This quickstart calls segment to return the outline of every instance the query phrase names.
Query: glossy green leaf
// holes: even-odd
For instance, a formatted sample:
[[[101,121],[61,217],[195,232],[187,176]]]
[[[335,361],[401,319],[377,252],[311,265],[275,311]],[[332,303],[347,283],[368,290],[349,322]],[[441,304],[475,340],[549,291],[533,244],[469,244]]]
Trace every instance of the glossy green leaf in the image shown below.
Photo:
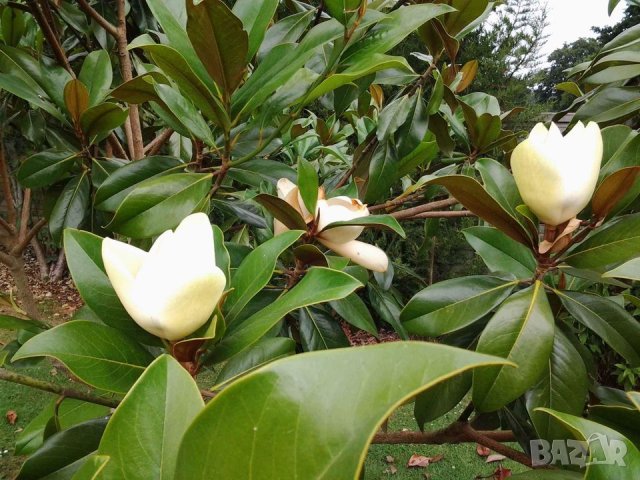
[[[471,372],[467,372],[451,378],[417,395],[414,406],[414,416],[420,429],[424,430],[425,424],[434,421],[450,411],[460,403],[469,391],[471,387],[472,377]]]
[[[339,321],[331,316],[328,312],[323,309],[311,307],[302,307],[297,313],[299,334],[303,350],[307,352],[313,351],[349,347],[349,341],[341,327]]]
[[[452,175],[450,176],[436,177],[428,181],[428,184],[443,186],[461,203],[472,212],[484,220],[492,224],[497,228],[515,240],[525,245],[531,245],[531,240],[526,229],[485,190],[476,180],[470,177],[462,175]]]
[[[378,333],[375,323],[366,305],[356,293],[353,293],[344,298],[330,302],[331,307],[348,323],[355,327],[367,332],[376,337]]]
[[[95,143],[105,138],[116,128],[122,125],[128,117],[128,109],[124,109],[115,103],[105,102],[89,108],[83,113],[80,119],[80,124],[82,129],[90,143]]]
[[[288,313],[299,308],[343,298],[363,285],[348,274],[326,268],[312,267],[295,287],[265,308],[239,323],[235,323],[230,325],[225,336],[214,350],[213,357],[215,361],[222,361],[253,345],[261,338]]]
[[[410,5],[396,10],[388,15],[382,20],[361,39],[348,48],[344,55],[344,62],[355,63],[377,53],[385,53],[402,41],[408,35],[429,20],[446,13],[454,11],[451,7],[445,4],[422,4],[420,5]]]
[[[83,224],[87,216],[87,212],[90,202],[90,195],[91,185],[87,173],[84,172],[79,175],[71,179],[65,186],[57,200],[50,214],[48,225],[52,238],[56,243],[60,243],[63,231],[68,228],[78,228]]]
[[[620,278],[629,279],[637,281],[640,281],[640,258],[635,258],[603,274],[603,277],[608,278]]]
[[[304,32],[313,19],[315,14],[314,10],[309,10],[287,16],[283,18],[268,29],[259,48],[258,57],[260,59],[264,58],[275,46],[287,43],[295,43]]]
[[[400,320],[401,312],[402,308],[395,297],[389,292],[383,290],[373,283],[369,283],[367,287],[368,295],[372,308],[383,321],[390,325],[402,340],[408,340],[409,336],[404,326]]]
[[[303,478],[341,480],[358,478],[369,442],[385,418],[403,402],[416,394],[446,379],[475,367],[500,363],[499,359],[435,344],[410,342],[397,342],[373,346],[335,350],[298,355],[272,363],[234,383],[214,398],[188,429],[180,449],[176,480],[195,480],[216,477],[233,479],[248,478],[259,473],[259,477],[285,479]],[[241,445],[252,445],[251,452],[248,456],[232,454]],[[225,438],[216,448],[208,448],[209,443],[203,439]],[[237,408],[240,401],[245,408]]]
[[[110,457],[99,455],[91,454],[73,476],[71,480],[98,480],[102,472],[110,460]]]
[[[284,224],[287,228],[307,231],[307,227],[306,223],[299,212],[285,201],[272,195],[264,194],[260,194],[253,198],[253,199],[262,205],[277,219]]]
[[[267,285],[271,278],[279,256],[299,239],[303,232],[294,230],[283,233],[263,243],[253,250],[243,261],[233,276],[230,286],[231,290],[224,304],[225,318],[228,324],[232,325],[235,319],[242,311],[250,300]]]
[[[166,104],[169,109],[189,131],[195,138],[203,141],[208,145],[212,147],[216,146],[216,142],[211,131],[203,117],[190,100],[181,95],[177,90],[168,85],[161,84],[157,84],[153,87],[161,100]]]
[[[253,346],[234,356],[229,361],[225,363],[216,380],[216,388],[233,380],[240,376],[248,373],[274,360],[295,354],[296,344],[291,338],[279,337],[264,338],[255,343]]]
[[[452,279],[437,283],[424,289],[413,297],[407,304],[400,315],[400,319],[408,332],[420,335],[433,337],[460,330],[483,317],[503,302],[517,285],[517,281],[510,281],[503,278],[488,276],[470,276]]]
[[[146,180],[163,176],[181,169],[185,166],[181,160],[173,157],[163,156],[150,156],[134,162],[129,163],[113,172],[101,185],[96,192],[94,200],[95,208],[107,211],[115,212],[123,200],[137,185]]]
[[[588,442],[589,448],[589,457],[587,461],[588,465],[584,474],[584,480],[609,480],[614,478],[618,480],[635,480],[640,469],[640,451],[626,438],[614,430],[602,425],[583,418],[547,409],[540,409],[542,413],[550,415],[570,432],[575,439]],[[615,451],[622,453],[623,447],[625,450],[623,458],[616,457]]]
[[[146,349],[125,334],[108,326],[86,321],[70,321],[37,335],[26,342],[17,352],[12,360],[42,356],[54,357],[66,365],[73,374],[88,384],[103,390],[124,394],[153,359]]]
[[[633,405],[626,406],[618,405],[590,405],[588,418],[593,421],[607,426],[620,433],[633,442],[636,446],[640,445],[640,411]]]
[[[46,150],[36,153],[29,157],[23,162],[18,171],[16,176],[19,182],[24,186],[28,188],[38,188],[50,185],[54,183],[60,179],[70,170],[77,158],[77,154],[69,151],[50,150]]]
[[[15,330],[25,330],[32,333],[39,333],[47,327],[45,325],[35,320],[24,319],[2,314],[0,314],[0,329]]]
[[[593,121],[602,126],[610,125],[614,123],[620,123],[636,114],[640,109],[640,89],[634,86],[624,87],[615,87],[611,86],[597,92],[575,112],[573,121]]]
[[[156,343],[157,339],[145,331],[134,322],[123,307],[105,272],[101,251],[103,239],[91,233],[83,231],[69,229],[64,232],[64,246],[68,267],[77,289],[86,305],[104,323],[125,333],[129,336],[148,344]],[[80,319],[91,320],[89,319],[80,317]]]
[[[241,20],[245,31],[248,32],[248,49],[246,57],[247,62],[251,61],[258,50],[264,38],[267,29],[276,11],[278,4],[278,0],[265,0],[261,2],[256,2],[253,0],[238,0],[233,6],[232,13]]]
[[[87,87],[89,94],[89,106],[94,106],[103,101],[110,89],[113,75],[109,53],[105,50],[96,50],[88,54],[84,61],[78,78]]]
[[[327,225],[323,230],[324,231],[343,226],[349,226],[353,225],[388,229],[398,234],[403,238],[407,238],[404,230],[396,219],[390,215],[370,215],[370,216],[358,218],[353,220],[334,222]]]
[[[0,25],[3,39],[6,44],[14,47],[18,45],[25,31],[26,24],[24,12],[16,8],[12,8],[8,6],[5,6],[2,11]]]
[[[478,226],[479,227],[472,227],[462,230],[465,238],[483,260],[489,269],[494,272],[508,272],[521,279],[531,278],[536,270],[537,263],[532,250],[510,238],[495,228]]]
[[[477,160],[474,164],[480,173],[483,181],[484,187],[491,196],[508,212],[516,219],[518,215],[516,208],[524,203],[517,188],[514,178],[507,168],[498,162],[488,158],[482,158]]]
[[[139,378],[114,413],[105,431],[97,453],[112,458],[101,474],[100,479],[121,480],[147,478],[170,480],[174,478],[179,445],[188,426],[204,406],[198,387],[187,371],[174,359],[168,355],[162,355],[155,360]]]
[[[560,330],[556,330],[553,345],[553,349],[544,373],[538,384],[527,393],[526,401],[527,409],[537,432],[540,438],[551,441],[564,438],[562,429],[546,415],[535,409],[543,407],[574,415],[582,415],[586,401],[589,385],[586,367],[579,353],[568,339]]]
[[[563,260],[570,265],[579,268],[597,268],[628,261],[638,255],[638,245],[640,241],[640,214],[621,216],[609,224],[602,227],[575,248],[570,251]]]
[[[301,197],[306,208],[310,212],[315,213],[318,196],[319,181],[317,172],[311,163],[301,157],[298,159],[298,170],[297,183]]]
[[[242,23],[221,0],[205,0],[197,5],[187,1],[187,33],[198,56],[210,75],[227,98],[235,91],[244,76],[249,49],[249,37],[243,29]]]
[[[594,332],[612,348],[626,359],[634,366],[640,366],[640,326],[633,316],[612,300],[596,295],[578,292],[562,291],[555,291],[569,313],[578,321]]]
[[[173,228],[177,226],[182,219],[193,212],[200,203],[208,194],[211,187],[212,176],[208,174],[176,173],[146,180],[136,185],[120,204],[111,222],[106,227],[116,232],[134,238],[148,238]]]
[[[636,181],[640,173],[640,166],[633,166],[620,169],[606,177],[596,190],[592,199],[592,212],[598,218],[605,218],[611,211],[623,208],[636,198],[638,194],[639,187]]]
[[[79,460],[88,455],[96,449],[109,418],[104,417],[95,419],[73,426],[66,430],[57,433],[48,438],[40,449],[30,456],[22,466],[17,479],[22,480],[34,480],[48,478],[56,478],[56,474],[61,476],[57,478],[68,478],[79,469],[82,464]]]
[[[473,404],[479,412],[488,412],[497,410],[519,397],[538,382],[547,367],[554,342],[554,318],[542,285],[538,280],[534,285],[513,295],[503,303],[484,329],[478,342],[477,351],[502,357],[516,364],[517,368],[502,366],[474,372],[473,381]]]
[[[15,455],[28,455],[39,449],[44,440],[46,427],[54,415],[56,406],[59,399],[54,399],[17,435],[15,446]],[[95,418],[107,416],[111,408],[70,398],[64,398],[59,404],[57,410],[57,422],[63,431],[73,426]]]

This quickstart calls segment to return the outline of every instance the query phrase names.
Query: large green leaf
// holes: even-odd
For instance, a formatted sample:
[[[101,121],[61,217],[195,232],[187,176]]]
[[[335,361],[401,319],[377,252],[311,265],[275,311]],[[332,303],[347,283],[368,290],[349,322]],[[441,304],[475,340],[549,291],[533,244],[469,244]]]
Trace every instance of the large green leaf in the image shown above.
[[[293,289],[268,306],[242,321],[230,325],[224,337],[214,350],[212,358],[216,361],[222,361],[253,345],[268,332],[286,315],[294,310],[319,303],[332,301],[346,296],[362,286],[360,282],[346,273],[326,268],[313,267]]]
[[[331,307],[348,323],[377,337],[377,328],[373,319],[366,305],[356,293],[353,293],[348,296],[330,303]]]
[[[633,442],[637,448],[640,444],[640,411],[633,405],[626,406],[620,405],[591,405],[589,408],[589,419],[593,421],[607,426],[615,430],[623,435]]]
[[[306,230],[307,226],[299,211],[290,205],[284,200],[272,195],[266,194],[260,194],[253,198],[257,202],[263,206],[277,219],[290,229]]]
[[[250,62],[260,47],[265,35],[265,33],[275,13],[278,6],[278,0],[264,0],[260,2],[253,0],[238,0],[233,6],[232,13],[241,20],[245,31],[248,33],[248,49],[245,61]]]
[[[498,162],[489,158],[482,158],[477,160],[474,164],[480,173],[486,190],[500,205],[514,217],[519,217],[515,208],[524,203],[521,197],[513,176],[508,169]]]
[[[451,176],[436,177],[426,182],[429,184],[440,185],[446,188],[451,194],[454,197],[469,210],[484,220],[492,224],[500,230],[515,240],[529,246],[532,242],[525,228],[519,223],[517,219],[504,209],[500,203],[487,192],[484,187],[473,178],[463,175],[449,175]]]
[[[230,97],[240,83],[245,73],[249,47],[249,39],[247,34],[243,29],[242,23],[221,0],[205,0],[197,5],[187,0],[187,33],[198,56],[226,98]]]
[[[82,464],[80,460],[94,451],[97,447],[108,420],[107,416],[72,426],[66,430],[56,433],[47,439],[39,450],[30,456],[22,466],[17,479],[22,480],[33,480],[49,478],[70,478]]]
[[[640,88],[633,86],[627,87],[608,87],[596,92],[594,95],[575,112],[574,121],[593,121],[603,126],[622,122],[634,115],[640,110]]]
[[[107,137],[113,130],[123,124],[127,118],[128,114],[128,109],[120,107],[117,103],[104,102],[89,108],[82,113],[80,120],[80,124],[85,135],[90,143],[96,143]]]
[[[462,374],[451,378],[417,395],[414,406],[414,416],[421,430],[424,430],[424,425],[441,417],[458,405],[469,391],[471,387],[472,377],[471,372],[465,372]]]
[[[277,359],[295,354],[296,344],[292,338],[279,337],[264,338],[255,343],[252,347],[247,349],[235,356],[225,363],[216,380],[216,388],[221,385]]]
[[[168,85],[160,84],[156,84],[154,88],[159,97],[167,106],[171,112],[189,131],[195,138],[203,141],[208,145],[212,147],[216,147],[216,142],[210,129],[205,120],[197,109],[193,102],[183,96],[174,88]]]
[[[105,50],[97,50],[88,54],[84,61],[78,78],[87,88],[89,92],[89,106],[94,106],[103,101],[110,89],[113,75],[109,53]]]
[[[150,353],[142,346],[120,331],[107,326],[87,321],[70,321],[33,337],[24,344],[13,357],[13,361],[25,358],[47,356],[56,358],[67,366],[72,373],[86,383],[99,389],[124,394],[153,359]]]
[[[167,355],[163,355],[155,360],[140,377],[114,413],[105,431],[98,450],[98,454],[112,457],[99,478],[117,480],[138,479],[142,478],[170,480],[174,478],[179,445],[188,426],[204,406],[198,387],[187,371],[174,359]]]
[[[275,46],[287,43],[295,43],[299,39],[306,29],[316,13],[312,10],[309,10],[285,17],[273,25],[268,29],[264,38],[259,48],[258,57],[260,59],[264,58],[266,54],[270,52]]]
[[[597,268],[627,261],[639,255],[638,246],[640,242],[640,213],[619,217],[608,225],[604,226],[568,253],[564,260],[570,265],[579,268]]]
[[[150,156],[135,162],[132,162],[118,169],[109,176],[101,185],[96,192],[94,200],[95,208],[112,212],[116,211],[119,206],[124,199],[134,188],[138,184],[146,180],[162,176],[180,169],[184,167],[184,163],[179,159],[173,157],[163,156]]]
[[[300,335],[300,340],[303,350],[307,352],[319,350],[348,347],[349,341],[337,320],[331,316],[328,312],[323,309],[311,307],[304,307],[298,310],[298,327]]]
[[[157,339],[137,325],[123,307],[105,272],[101,251],[103,239],[91,233],[83,231],[69,229],[64,232],[64,246],[68,267],[77,288],[86,305],[106,324],[121,331],[138,340],[152,344],[156,343]]]
[[[491,271],[510,272],[518,278],[524,279],[532,277],[536,269],[537,264],[532,250],[510,238],[497,229],[489,227],[478,226],[465,229],[462,233],[467,241],[482,258],[484,262]]]
[[[384,228],[393,231],[403,238],[407,238],[404,230],[396,219],[390,215],[370,215],[370,216],[358,218],[353,220],[334,222],[327,225],[323,230],[324,231],[343,226],[352,226],[352,225],[369,227]]]
[[[473,402],[476,409],[481,412],[495,411],[519,397],[538,382],[548,364],[554,341],[554,318],[542,284],[538,280],[534,285],[511,296],[499,309],[486,326],[478,342],[477,351],[502,357],[516,364],[518,368],[514,369],[506,366],[497,367],[475,372],[473,378]]]
[[[324,3],[325,8],[331,16],[341,22],[342,24],[347,25],[349,20],[356,12],[361,5],[368,3],[361,0],[326,0]]]
[[[24,319],[2,314],[0,314],[0,329],[15,330],[25,330],[32,333],[39,333],[47,327],[45,325],[37,321],[28,319]]]
[[[267,285],[271,279],[278,257],[288,248],[300,238],[303,232],[299,231],[287,231],[260,245],[251,252],[243,261],[234,275],[230,286],[231,290],[224,304],[225,312],[225,319],[228,324],[232,324],[234,320],[242,311],[250,300]]]
[[[107,227],[116,232],[134,238],[148,238],[176,227],[183,218],[192,213],[207,195],[211,187],[212,176],[208,174],[177,173],[143,181],[136,185],[120,204],[111,222]]]
[[[47,426],[52,420],[57,408],[57,415],[56,422],[59,426],[61,430],[65,430],[73,426],[95,418],[106,416],[110,411],[109,407],[85,402],[70,398],[65,398],[61,401],[57,398],[51,401],[17,436],[15,444],[15,455],[28,455],[36,451],[44,442]]]
[[[403,402],[416,394],[446,379],[475,367],[500,363],[499,359],[435,344],[408,342],[397,342],[382,345],[336,350],[299,355],[272,363],[234,383],[213,399],[188,429],[180,449],[176,480],[196,480],[214,477],[234,479],[255,477],[285,480],[297,478],[338,480],[358,478],[369,442],[384,419]],[[237,455],[238,446],[248,446],[247,454]],[[209,448],[213,439],[225,439],[214,448]]]
[[[16,176],[19,182],[24,186],[28,188],[37,188],[47,186],[56,182],[66,174],[71,169],[77,158],[77,153],[61,150],[44,150],[29,157],[24,161],[17,172]]]
[[[640,366],[640,325],[635,318],[619,305],[613,301],[598,295],[577,292],[563,291],[555,291],[565,308],[575,319],[593,331],[612,348],[635,366]]]
[[[480,319],[504,301],[519,282],[491,276],[469,276],[449,280],[437,283],[424,289],[418,293],[410,300],[402,311],[400,318],[405,328],[411,333],[433,337],[459,330]]]
[[[551,441],[564,438],[562,429],[546,415],[535,409],[543,407],[574,415],[580,415],[583,411],[587,396],[589,384],[586,367],[579,353],[568,339],[560,330],[556,330],[551,355],[543,376],[537,385],[527,393],[527,400],[526,405],[539,437]]]
[[[640,281],[640,258],[635,258],[603,274],[603,277],[608,278],[622,278]]]
[[[86,218],[90,200],[90,195],[91,185],[87,173],[84,172],[79,175],[71,179],[65,186],[57,200],[50,215],[48,224],[51,235],[54,242],[59,243],[61,239],[63,231],[67,228],[78,228],[83,224]]]
[[[398,9],[388,15],[382,20],[361,39],[348,48],[343,57],[343,61],[353,64],[358,62],[377,53],[384,53],[390,50],[416,29],[429,20],[446,13],[454,11],[450,6],[442,4],[425,4],[421,5],[412,5]]]
[[[635,480],[640,469],[640,451],[626,438],[614,430],[602,425],[583,418],[559,412],[549,409],[541,409],[540,411],[551,416],[560,423],[572,434],[575,439],[588,442],[589,454],[584,480]],[[616,463],[614,452],[623,453],[623,458],[619,458]],[[624,465],[620,465],[621,460]]]
[[[382,320],[391,326],[401,339],[408,340],[409,336],[405,328],[400,320],[401,310],[401,306],[396,298],[389,292],[383,290],[373,283],[369,283],[367,287],[368,295],[372,308]]]

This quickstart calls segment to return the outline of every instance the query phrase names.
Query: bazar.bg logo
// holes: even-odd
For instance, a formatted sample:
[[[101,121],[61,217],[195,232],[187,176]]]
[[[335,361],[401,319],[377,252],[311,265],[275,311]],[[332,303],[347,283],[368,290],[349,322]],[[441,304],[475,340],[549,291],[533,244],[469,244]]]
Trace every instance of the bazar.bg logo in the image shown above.
[[[573,440],[555,440],[551,442],[542,439],[530,440],[531,457],[533,466],[557,465],[568,466],[572,465],[582,468],[591,465],[609,465],[626,466],[624,458],[627,452],[627,446],[622,440],[610,439],[606,436],[601,434],[593,434],[584,442]]]

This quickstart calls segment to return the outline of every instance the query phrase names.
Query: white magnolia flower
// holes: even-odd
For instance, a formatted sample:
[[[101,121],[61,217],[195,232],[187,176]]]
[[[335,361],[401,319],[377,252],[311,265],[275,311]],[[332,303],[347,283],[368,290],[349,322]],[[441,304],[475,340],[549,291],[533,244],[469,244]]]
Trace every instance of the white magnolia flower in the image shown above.
[[[277,189],[279,198],[284,200],[301,214],[307,224],[316,218],[317,240],[336,253],[368,269],[379,272],[385,272],[388,267],[388,258],[384,251],[372,245],[355,240],[365,228],[361,226],[349,226],[337,227],[325,230],[329,224],[341,221],[349,221],[370,215],[367,207],[357,199],[341,196],[328,199],[324,199],[324,192],[320,188],[316,208],[315,217],[309,214],[300,195],[298,187],[286,178],[278,180]],[[289,229],[276,219],[274,223],[274,234],[277,235]]]
[[[157,336],[171,341],[181,339],[191,334],[208,321],[224,290],[226,280],[223,272],[216,266],[212,228],[208,218],[203,212],[187,216],[174,231],[169,230],[160,235],[148,252],[106,237],[102,244],[102,256],[107,274],[124,307],[134,320],[145,330]]]
[[[525,203],[543,223],[554,226],[559,225],[573,218],[587,206],[594,192],[599,174],[603,151],[602,136],[598,125],[591,121],[586,127],[579,121],[564,138],[556,125],[552,124],[548,131],[542,123],[537,124],[531,132],[527,140],[518,145],[512,154],[511,165],[516,184]]]

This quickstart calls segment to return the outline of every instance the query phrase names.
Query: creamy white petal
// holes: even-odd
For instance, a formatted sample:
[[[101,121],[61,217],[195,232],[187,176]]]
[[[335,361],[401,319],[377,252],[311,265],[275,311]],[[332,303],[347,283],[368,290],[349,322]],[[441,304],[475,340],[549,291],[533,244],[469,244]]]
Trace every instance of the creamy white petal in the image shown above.
[[[295,188],[297,188],[293,182],[286,178],[280,178],[278,181],[276,186],[277,190],[277,194],[280,199],[285,199],[290,192]]]
[[[130,295],[133,283],[138,272],[148,257],[148,253],[142,250],[128,244],[108,238],[105,238],[102,243],[101,251],[104,266],[108,277],[116,293],[127,310],[127,303],[131,304]]]
[[[537,143],[540,143],[545,141],[548,134],[548,130],[543,123],[537,123],[530,133],[528,137],[531,140]]]
[[[355,240],[345,243],[334,243],[325,239],[319,239],[319,241],[339,255],[349,259],[355,263],[360,265],[370,270],[378,272],[385,272],[388,268],[389,261],[385,252],[378,247],[362,242]]]
[[[333,228],[328,230],[324,230],[329,224],[340,221],[349,221],[368,216],[369,212],[366,206],[357,199],[353,199],[349,197],[335,197],[327,200],[325,203],[319,203],[318,216],[318,230],[321,232],[318,237],[323,238],[333,242],[343,243],[354,240],[361,234],[364,229],[362,226],[349,226]]]
[[[176,229],[174,235],[174,245],[176,249],[175,254],[181,255],[184,261],[190,261],[211,268],[215,265],[215,253],[212,227],[209,219],[207,215],[203,213],[196,213],[188,216],[182,221]]]

